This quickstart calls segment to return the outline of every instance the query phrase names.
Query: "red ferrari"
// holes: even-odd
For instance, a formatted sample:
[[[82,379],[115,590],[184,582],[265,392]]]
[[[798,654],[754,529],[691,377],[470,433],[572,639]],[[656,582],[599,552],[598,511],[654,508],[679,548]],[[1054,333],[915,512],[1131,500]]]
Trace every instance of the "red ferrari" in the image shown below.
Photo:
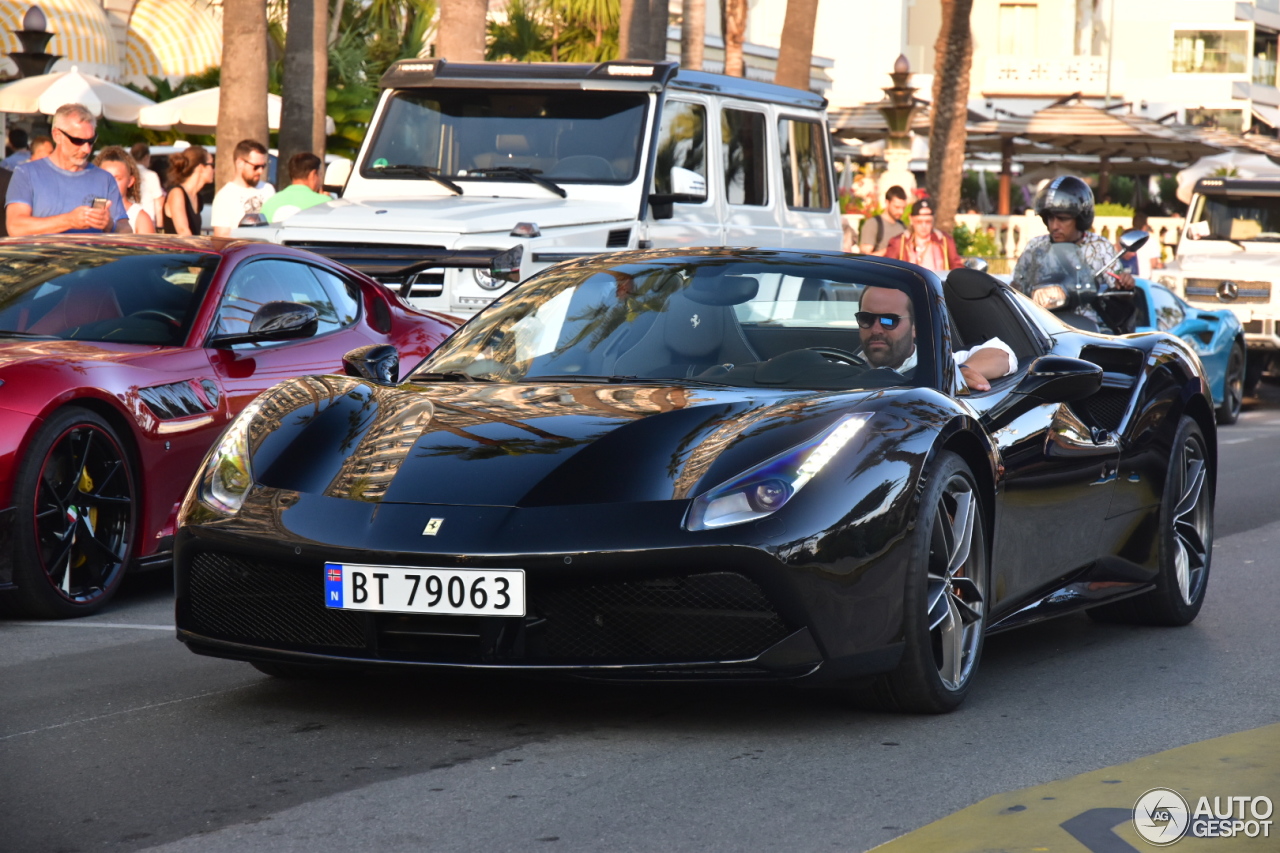
[[[161,566],[170,560],[176,511],[203,456],[231,418],[261,391],[296,375],[343,372],[343,355],[360,347],[391,344],[409,365],[427,355],[458,325],[455,319],[417,311],[384,285],[322,257],[277,245],[217,239],[91,236],[0,240],[0,538],[0,602],[4,609],[42,617],[71,617],[95,612],[111,598],[127,570]]]

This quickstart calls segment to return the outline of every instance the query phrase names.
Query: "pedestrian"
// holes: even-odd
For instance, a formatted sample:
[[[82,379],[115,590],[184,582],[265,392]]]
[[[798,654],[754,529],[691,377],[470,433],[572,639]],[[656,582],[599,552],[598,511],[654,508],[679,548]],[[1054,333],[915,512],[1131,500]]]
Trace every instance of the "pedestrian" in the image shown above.
[[[15,126],[8,132],[9,145],[12,150],[10,154],[0,161],[0,167],[11,171],[18,165],[29,160],[31,155],[28,143],[28,135],[25,130]]]
[[[1149,236],[1147,242],[1134,253],[1126,253],[1126,255],[1132,254],[1136,263],[1134,268],[1130,268],[1130,272],[1139,277],[1150,280],[1154,270],[1163,269],[1162,249],[1161,242],[1152,231],[1148,215],[1142,212],[1137,212],[1134,217],[1132,225],[1133,229],[1146,232]]]
[[[906,209],[907,194],[901,186],[893,185],[885,192],[885,209],[876,216],[862,223],[858,242],[862,253],[880,256],[885,255],[889,241],[906,230],[900,219]]]
[[[119,146],[109,146],[101,151],[94,160],[95,165],[111,174],[115,180],[127,212],[131,228],[135,234],[156,234],[155,222],[141,202],[139,182],[139,171],[136,163],[128,152]]]
[[[267,149],[257,141],[247,139],[239,142],[233,152],[235,177],[218,191],[213,201],[212,220],[214,237],[227,237],[246,214],[260,212],[263,205],[275,192],[274,188],[264,180],[269,159]]]
[[[129,152],[135,163],[139,174],[138,186],[142,205],[152,217],[154,222],[160,222],[165,195],[158,174],[151,169],[151,153],[147,142],[138,142],[131,147]]]
[[[198,197],[199,190],[213,182],[213,161],[206,149],[194,144],[183,151],[176,152],[169,157],[169,188],[162,212],[162,233],[178,235],[199,235],[201,231],[200,203]]]
[[[937,272],[943,272],[962,266],[963,262],[952,237],[934,228],[934,209],[929,198],[921,198],[912,206],[910,218],[910,229],[890,240],[885,252],[886,257],[907,261]]]
[[[7,230],[11,236],[68,233],[130,232],[131,228],[116,182],[109,173],[89,163],[96,137],[96,117],[81,104],[73,103],[59,107],[52,120],[55,146],[51,155],[39,160],[23,163],[16,167],[6,195]]]
[[[51,136],[41,134],[32,138],[30,144],[31,156],[28,162],[32,162],[48,157],[54,151],[54,143]]]
[[[263,204],[261,212],[270,223],[277,223],[300,211],[332,200],[329,195],[322,193],[321,160],[315,153],[301,152],[291,156],[288,167],[291,184],[270,198]]]

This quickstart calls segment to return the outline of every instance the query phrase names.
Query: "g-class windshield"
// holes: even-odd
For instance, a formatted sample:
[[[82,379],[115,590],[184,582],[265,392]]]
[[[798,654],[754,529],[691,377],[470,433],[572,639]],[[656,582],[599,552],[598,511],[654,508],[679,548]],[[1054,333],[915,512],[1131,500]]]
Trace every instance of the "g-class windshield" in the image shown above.
[[[1190,215],[1185,234],[1191,239],[1222,240],[1236,242],[1252,241],[1267,242],[1280,242],[1280,197],[1251,196],[1201,195]]]
[[[625,184],[635,179],[639,166],[649,95],[615,91],[443,89],[397,91],[387,103],[360,171],[365,178],[428,179],[432,174],[451,180],[529,181],[533,175],[558,184],[579,182]]]

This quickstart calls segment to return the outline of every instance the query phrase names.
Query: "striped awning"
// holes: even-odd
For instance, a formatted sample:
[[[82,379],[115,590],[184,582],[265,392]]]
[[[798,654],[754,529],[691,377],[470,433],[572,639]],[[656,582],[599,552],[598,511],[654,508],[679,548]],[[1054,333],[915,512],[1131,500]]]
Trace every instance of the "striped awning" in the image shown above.
[[[121,70],[115,36],[102,4],[93,0],[38,0],[38,4],[48,19],[48,30],[55,33],[46,51],[64,57],[55,65],[54,70],[69,70],[74,64],[83,72],[111,80],[119,80]],[[13,31],[22,29],[22,18],[33,0],[0,0],[0,54],[4,54],[0,63],[0,68],[16,74],[16,68],[6,54],[23,49]]]
[[[138,0],[130,18],[126,44],[124,75],[127,82],[150,88],[149,76],[174,79],[202,72],[221,63],[222,37],[222,8],[209,0]]]

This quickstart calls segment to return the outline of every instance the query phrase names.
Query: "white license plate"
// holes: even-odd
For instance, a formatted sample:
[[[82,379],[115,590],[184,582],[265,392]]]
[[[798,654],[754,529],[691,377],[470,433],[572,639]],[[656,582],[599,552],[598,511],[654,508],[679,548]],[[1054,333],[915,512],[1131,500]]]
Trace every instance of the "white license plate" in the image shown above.
[[[450,569],[325,563],[325,603],[328,608],[367,611],[516,617],[525,615],[525,573],[518,569]]]

